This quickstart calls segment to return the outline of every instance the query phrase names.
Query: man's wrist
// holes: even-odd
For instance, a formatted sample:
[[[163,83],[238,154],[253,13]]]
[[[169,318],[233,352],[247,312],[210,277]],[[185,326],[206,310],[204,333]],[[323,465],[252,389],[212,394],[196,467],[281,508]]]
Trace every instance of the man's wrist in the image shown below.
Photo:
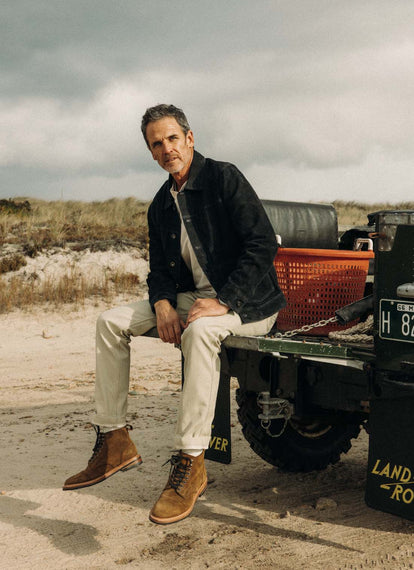
[[[168,306],[172,306],[169,300],[167,299],[160,299],[154,303],[154,309],[156,310],[157,308],[164,307],[168,305]]]

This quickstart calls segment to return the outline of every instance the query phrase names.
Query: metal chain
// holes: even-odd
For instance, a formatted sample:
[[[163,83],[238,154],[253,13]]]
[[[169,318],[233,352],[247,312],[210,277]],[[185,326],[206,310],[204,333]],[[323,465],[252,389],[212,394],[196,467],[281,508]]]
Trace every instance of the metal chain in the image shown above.
[[[283,333],[279,332],[272,335],[272,338],[289,338],[298,334],[307,332],[315,328],[322,327],[329,325],[329,324],[337,322],[337,318],[338,317],[334,316],[328,319],[322,320],[316,323],[308,325],[305,325],[299,329],[290,330]]]
[[[275,434],[271,432],[270,427],[271,425],[271,421],[267,421],[267,422],[263,420],[261,422],[261,426],[265,431],[271,438],[277,438],[284,434],[288,421],[288,419],[285,419],[283,425],[278,433]]]

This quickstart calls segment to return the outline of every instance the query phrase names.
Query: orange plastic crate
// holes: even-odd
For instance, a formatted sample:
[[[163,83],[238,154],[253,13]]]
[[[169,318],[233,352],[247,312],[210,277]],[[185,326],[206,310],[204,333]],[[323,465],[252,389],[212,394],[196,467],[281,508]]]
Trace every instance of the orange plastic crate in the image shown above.
[[[289,248],[279,248],[274,262],[280,286],[287,299],[288,306],[280,311],[277,321],[277,328],[282,331],[297,329],[334,316],[336,310],[360,299],[364,296],[364,291],[369,262],[374,256],[373,251],[355,251]],[[343,330],[356,322],[343,326],[336,324],[331,324],[308,331],[307,335],[323,336],[334,330]]]

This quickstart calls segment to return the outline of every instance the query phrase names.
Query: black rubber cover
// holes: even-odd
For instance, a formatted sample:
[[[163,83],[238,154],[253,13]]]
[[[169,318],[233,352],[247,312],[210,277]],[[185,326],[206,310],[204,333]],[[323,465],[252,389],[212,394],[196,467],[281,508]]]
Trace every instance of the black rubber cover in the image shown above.
[[[370,295],[339,309],[334,312],[340,324],[344,325],[369,313],[372,313],[374,306],[373,295]]]
[[[262,200],[263,205],[276,234],[280,235],[282,239],[282,247],[293,248],[332,249],[338,249],[338,227],[337,216],[334,206],[327,204],[319,204],[296,202],[266,200]]]

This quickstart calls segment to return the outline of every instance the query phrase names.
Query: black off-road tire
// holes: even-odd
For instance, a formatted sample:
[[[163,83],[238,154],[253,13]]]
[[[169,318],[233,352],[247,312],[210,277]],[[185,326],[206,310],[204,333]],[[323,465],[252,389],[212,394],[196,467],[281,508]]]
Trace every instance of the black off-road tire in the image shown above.
[[[360,431],[360,422],[350,415],[342,416],[338,423],[329,423],[319,419],[306,419],[292,418],[288,422],[284,431],[279,437],[271,437],[261,425],[258,415],[261,411],[257,403],[257,392],[247,392],[237,389],[236,396],[238,407],[238,416],[244,436],[249,443],[254,452],[267,462],[283,470],[293,472],[305,472],[325,469],[328,465],[338,462],[342,453],[348,452],[351,447],[351,439],[357,437]],[[284,424],[284,420],[273,420],[270,427],[271,433],[276,434],[280,432]]]

